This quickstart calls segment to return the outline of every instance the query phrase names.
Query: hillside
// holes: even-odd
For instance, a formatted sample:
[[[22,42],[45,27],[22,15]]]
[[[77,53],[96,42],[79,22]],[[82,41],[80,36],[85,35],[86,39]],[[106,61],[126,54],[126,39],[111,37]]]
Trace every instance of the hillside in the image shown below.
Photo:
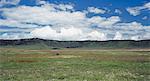
[[[51,48],[55,49],[62,48],[150,48],[150,40],[142,40],[138,41],[130,40],[116,40],[100,41],[63,41],[51,40],[47,40],[36,38],[33,38],[29,39],[25,39],[11,40],[7,40],[1,39],[0,41],[0,45],[1,47],[10,46],[23,46],[34,47],[32,48],[36,47],[37,49],[37,47],[44,48]]]

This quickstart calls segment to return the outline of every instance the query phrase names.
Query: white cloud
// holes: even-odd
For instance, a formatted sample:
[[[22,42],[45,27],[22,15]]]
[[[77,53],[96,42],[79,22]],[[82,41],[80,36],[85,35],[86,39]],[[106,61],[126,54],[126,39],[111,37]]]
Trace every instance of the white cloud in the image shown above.
[[[73,5],[68,5],[61,4],[57,5],[58,7],[59,8],[62,10],[73,10]]]
[[[114,40],[123,40],[123,37],[121,33],[120,32],[116,32],[115,37],[114,35]]]
[[[150,2],[149,2],[145,4],[144,7],[150,10]]]
[[[87,40],[106,40],[106,38],[105,34],[102,33],[95,30],[96,31],[92,31],[88,32],[88,30],[84,30],[80,28],[76,28],[72,27],[68,28],[61,28],[60,30],[56,29],[57,30],[50,28],[52,27],[46,26],[48,27],[45,27],[33,30],[31,33],[32,36],[46,39],[57,40],[67,40],[65,41],[72,40],[80,40],[78,41]]]
[[[62,10],[73,10],[73,4],[59,4],[55,5],[57,4],[51,4],[53,3],[50,4],[44,0],[36,0],[36,4],[38,5],[42,5],[47,6],[45,5],[50,6],[57,9]]]
[[[140,14],[140,10],[144,8],[136,7],[132,7],[134,8],[127,8],[127,10],[131,15],[136,16]]]
[[[116,31],[114,32],[118,32],[122,34],[122,39],[127,39],[130,40],[128,39],[137,40],[148,39],[148,36],[147,34],[150,32],[150,26],[144,26],[140,23],[136,22],[131,22],[129,23],[118,23],[112,26],[110,30],[112,31],[112,30]],[[116,34],[116,36],[115,37],[113,38],[118,38],[116,37],[117,36],[117,33]],[[145,37],[146,35],[147,37]]]
[[[140,36],[136,35],[137,36],[133,36],[132,35],[131,40],[140,40],[141,39]]]
[[[129,30],[136,30],[134,31],[140,30],[145,28],[147,26],[143,26],[141,23],[135,22],[131,22],[129,23],[119,23],[115,25],[115,28],[121,29],[125,31],[126,29],[126,31]]]
[[[19,0],[0,0],[0,7],[6,5],[10,5],[11,4],[12,5],[16,5],[21,1]]]
[[[97,16],[95,16],[91,18],[90,17],[89,21],[92,25],[93,24],[100,26],[101,27],[113,26],[112,25],[120,21],[120,18],[117,16],[112,16],[108,18]]]
[[[150,39],[150,32],[148,33],[146,33],[143,37],[143,39]]]
[[[26,6],[22,6],[15,8],[4,9],[3,12],[3,17],[4,15],[7,19],[11,20],[15,20],[21,23],[37,23],[42,25],[53,24],[66,24],[70,23],[71,24],[75,24],[79,22],[82,22],[85,18],[85,13],[80,12],[78,11],[74,12],[64,11],[58,11],[57,8],[56,10],[54,6],[50,4],[51,5],[43,5],[40,7],[37,6],[33,7]]]
[[[120,21],[120,17],[116,16],[113,16],[109,18],[108,17],[106,21],[102,23],[102,26],[108,26],[106,25],[110,26]]]
[[[99,32],[95,30],[87,34],[87,37],[84,39],[89,40],[99,40],[104,41],[102,40],[107,40],[107,38],[106,34],[102,33],[103,32]]]
[[[88,12],[98,14],[104,14],[106,11],[103,9],[92,7],[88,7]]]
[[[39,27],[39,26],[32,24],[28,24],[20,22],[16,20],[10,19],[5,19],[7,20],[0,19],[0,26],[6,26],[10,27],[14,28],[12,27],[25,28],[34,28]],[[8,22],[9,22],[9,23],[8,24]]]
[[[142,6],[131,7],[127,8],[127,10],[131,15],[136,16],[140,14],[142,12],[140,11],[146,9],[150,10],[150,2],[146,3]]]
[[[42,29],[41,28],[41,27],[46,26],[50,26],[53,28],[48,30],[53,33],[49,33],[40,35],[36,34],[37,36],[45,38],[48,37],[49,40],[49,37],[53,39],[66,40],[79,40],[79,38],[82,40],[84,39],[91,40],[105,40],[106,38],[104,33],[97,31],[98,32],[94,31],[89,33],[89,31],[92,31],[93,29],[91,27],[92,24],[96,24],[102,26],[106,26],[104,27],[110,26],[120,21],[120,18],[116,16],[114,16],[107,18],[98,16],[96,17],[88,18],[84,12],[80,11],[74,11],[73,7],[72,5],[58,4],[60,5],[53,4],[49,4],[47,3],[40,6],[32,6],[34,7],[28,6],[22,6],[11,8],[5,8],[0,10],[4,13],[1,14],[7,19],[1,19],[0,25],[3,26],[13,27],[22,28],[29,28],[23,30],[30,32],[36,28],[36,32],[37,31],[40,32],[37,28],[38,28],[42,31],[46,30],[46,28]],[[76,37],[81,35],[74,34],[78,31],[82,31],[85,30],[81,36],[84,36],[86,37]],[[58,35],[58,34],[59,33],[55,32],[60,30],[61,32],[62,33]],[[55,34],[58,36],[54,37],[48,36],[50,35],[55,36]],[[18,29],[18,31],[23,31],[20,29]],[[97,35],[101,35],[100,37]],[[12,31],[16,31],[14,30],[12,30]],[[70,33],[70,34],[67,33],[71,32]],[[2,30],[5,31],[7,30]],[[96,19],[97,17],[97,21]],[[54,31],[55,29],[56,31]],[[45,33],[44,31],[43,33]],[[7,23],[8,22],[10,23]],[[17,28],[16,30],[17,31]],[[77,30],[78,29],[80,30]],[[53,31],[50,31],[51,30]],[[64,35],[61,35],[62,34]],[[86,35],[87,34],[89,35]],[[92,35],[94,36],[91,36]],[[73,37],[75,38],[72,38]]]
[[[139,40],[144,39],[146,38],[143,38],[146,34],[150,32],[150,26],[144,26],[140,23],[136,22],[132,22],[130,23],[118,23],[113,26],[112,26],[110,30],[112,31],[113,30],[115,32],[119,32],[123,34],[122,37],[123,35],[123,39],[137,39],[135,37],[139,36],[138,40],[139,38]]]

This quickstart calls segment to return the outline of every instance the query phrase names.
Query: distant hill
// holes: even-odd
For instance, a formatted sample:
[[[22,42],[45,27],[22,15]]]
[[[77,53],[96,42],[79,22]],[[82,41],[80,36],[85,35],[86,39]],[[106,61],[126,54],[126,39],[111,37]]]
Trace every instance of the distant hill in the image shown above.
[[[52,40],[48,40],[36,38],[32,38],[30,39],[24,39],[12,40],[8,40],[0,39],[0,47],[13,46],[18,46],[31,47],[29,48],[39,47],[44,49],[45,48],[50,48],[54,49],[63,48],[150,48],[150,40],[142,40],[138,41],[130,40],[116,40],[100,41],[62,41]]]

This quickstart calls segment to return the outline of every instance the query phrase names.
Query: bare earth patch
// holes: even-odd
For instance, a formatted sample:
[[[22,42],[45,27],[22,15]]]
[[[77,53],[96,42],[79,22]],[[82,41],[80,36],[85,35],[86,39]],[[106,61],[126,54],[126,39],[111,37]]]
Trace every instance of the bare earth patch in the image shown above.
[[[14,57],[21,58],[77,58],[82,56],[69,55],[55,55],[51,56],[47,54],[19,54]]]

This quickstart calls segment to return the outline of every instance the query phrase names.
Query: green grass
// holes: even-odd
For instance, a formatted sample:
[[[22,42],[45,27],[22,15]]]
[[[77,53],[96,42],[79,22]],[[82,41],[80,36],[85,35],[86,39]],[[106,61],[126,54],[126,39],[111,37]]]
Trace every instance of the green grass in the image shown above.
[[[67,50],[69,49],[60,50],[54,51],[56,50],[28,50],[8,48],[1,48],[0,51],[0,81],[150,81],[150,60],[149,55],[150,57],[150,51],[133,51],[121,50],[123,51],[115,50],[117,51],[111,50],[92,50],[75,49]],[[55,54],[59,53],[59,55]]]

